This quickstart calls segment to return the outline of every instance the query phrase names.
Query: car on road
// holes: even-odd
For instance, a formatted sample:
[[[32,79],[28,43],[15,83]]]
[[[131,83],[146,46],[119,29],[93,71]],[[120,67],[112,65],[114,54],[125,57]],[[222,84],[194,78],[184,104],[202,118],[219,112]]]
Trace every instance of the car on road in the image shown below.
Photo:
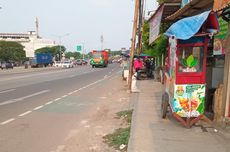
[[[65,68],[73,68],[73,63],[70,61],[63,61],[62,63],[62,67]]]
[[[13,64],[10,62],[3,62],[1,63],[1,67],[2,71],[4,69],[9,69],[9,68],[13,69]]]
[[[82,65],[87,65],[88,63],[89,62],[85,59],[82,60]]]
[[[75,62],[76,65],[82,65],[82,60],[81,59],[77,59]]]
[[[77,59],[75,62],[76,65],[87,65],[88,63],[89,62],[85,59]]]
[[[54,62],[53,66],[56,67],[62,67],[62,62],[58,61],[57,61],[55,62]]]

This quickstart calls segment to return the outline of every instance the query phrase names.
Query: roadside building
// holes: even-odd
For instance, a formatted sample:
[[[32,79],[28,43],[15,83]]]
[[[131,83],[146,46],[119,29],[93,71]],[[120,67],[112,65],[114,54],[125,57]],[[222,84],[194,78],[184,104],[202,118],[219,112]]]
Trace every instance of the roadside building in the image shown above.
[[[50,47],[55,46],[54,40],[46,39],[39,37],[36,31],[28,31],[28,33],[0,33],[0,40],[7,41],[12,41],[17,42],[21,44],[25,47],[24,49],[26,53],[26,57],[30,57],[30,58],[34,57],[34,51],[37,49],[44,47]]]
[[[0,33],[0,41],[10,41],[17,42],[24,46],[26,48],[24,48],[26,55],[26,57],[33,58],[34,56],[35,50],[36,50],[43,47],[50,47],[55,46],[55,42],[54,41],[49,39],[45,39],[41,37],[40,38],[39,31],[39,22],[37,17],[35,23],[36,27],[36,31],[29,31],[26,33]]]
[[[230,118],[230,93],[229,95],[230,89],[230,0],[214,0],[214,3],[213,10],[219,14],[224,20],[228,22],[228,29],[227,36],[227,40],[224,46],[223,47],[225,50],[225,56],[224,73],[223,92],[223,94],[221,103],[220,115],[221,115],[220,119],[223,119],[224,122],[229,122]]]

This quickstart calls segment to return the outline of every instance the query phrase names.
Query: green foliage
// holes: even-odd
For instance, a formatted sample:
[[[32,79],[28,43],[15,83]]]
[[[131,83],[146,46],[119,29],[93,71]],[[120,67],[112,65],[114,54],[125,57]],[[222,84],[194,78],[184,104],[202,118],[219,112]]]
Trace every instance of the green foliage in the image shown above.
[[[183,66],[191,68],[196,66],[198,63],[198,62],[197,58],[194,58],[193,55],[191,55],[186,59],[182,59],[182,62]]]
[[[165,0],[158,0],[156,1],[160,4],[164,3]]]
[[[118,112],[117,115],[119,118],[125,118],[128,123],[130,124],[131,122],[133,110],[126,110],[124,111]]]
[[[78,52],[66,52],[65,55],[66,58],[74,57],[75,59],[79,59],[81,56],[82,55]]]
[[[105,142],[110,146],[116,149],[117,150],[119,150],[120,145],[124,144],[125,145],[126,145],[125,149],[122,150],[126,150],[127,148],[128,143],[130,135],[130,131],[131,127],[126,127],[128,128],[122,128],[116,129],[114,133],[110,134],[107,135],[103,137],[104,141]]]
[[[111,51],[110,54],[112,56],[120,55],[121,53],[121,51]]]
[[[24,48],[20,43],[7,41],[0,41],[0,59],[6,61],[18,61],[25,60],[26,58]]]
[[[103,137],[105,143],[106,143],[110,146],[116,149],[116,150],[120,150],[120,145],[124,144],[125,145],[127,146],[121,151],[126,151],[127,149],[128,142],[130,137],[130,131],[131,127],[130,127],[132,116],[133,110],[124,110],[126,111],[121,111],[117,113],[118,118],[120,118],[125,119],[128,124],[128,127],[124,128],[120,128],[115,130],[114,132]]]
[[[90,52],[87,54],[88,58],[92,58],[93,56],[92,52]]]
[[[63,46],[58,46],[60,45],[56,46],[50,47],[45,47],[35,50],[35,53],[51,53],[52,55],[53,56],[54,56],[57,61],[59,57],[59,56],[66,51],[66,48]]]
[[[142,41],[143,39],[143,52],[152,56],[160,56],[166,52],[167,44],[167,39],[163,34],[164,32],[168,27],[170,25],[166,24],[162,24],[161,26],[160,33],[161,33],[157,40],[156,40],[151,44],[149,44],[149,23],[146,21],[143,26]]]

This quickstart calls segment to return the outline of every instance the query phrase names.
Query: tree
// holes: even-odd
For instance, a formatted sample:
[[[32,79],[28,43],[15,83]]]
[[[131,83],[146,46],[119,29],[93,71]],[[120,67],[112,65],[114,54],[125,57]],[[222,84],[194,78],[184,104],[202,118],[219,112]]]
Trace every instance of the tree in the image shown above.
[[[75,57],[73,58],[77,59],[81,57],[81,54],[78,52],[66,52],[65,55],[66,58]]]
[[[25,52],[24,50],[24,46],[23,46],[19,43],[18,42],[4,41],[0,41],[0,59],[6,61],[18,61],[25,60],[26,58]]]
[[[142,38],[143,42],[143,52],[147,54],[149,54],[153,56],[160,56],[166,52],[167,44],[167,38],[162,34],[165,32],[169,25],[164,23],[164,25],[162,22],[160,29],[160,34],[158,38],[151,44],[149,44],[149,23],[146,21],[145,23],[144,21],[143,30]]]
[[[160,4],[164,3],[165,0],[158,0],[156,1]]]

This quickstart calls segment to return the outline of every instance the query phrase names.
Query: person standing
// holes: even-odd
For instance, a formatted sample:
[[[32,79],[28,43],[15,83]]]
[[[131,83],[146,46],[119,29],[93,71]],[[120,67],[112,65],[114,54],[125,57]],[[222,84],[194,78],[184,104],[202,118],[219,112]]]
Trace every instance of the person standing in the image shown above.
[[[140,80],[141,75],[140,71],[143,67],[143,64],[139,57],[134,61],[134,69],[137,74],[137,80]]]

